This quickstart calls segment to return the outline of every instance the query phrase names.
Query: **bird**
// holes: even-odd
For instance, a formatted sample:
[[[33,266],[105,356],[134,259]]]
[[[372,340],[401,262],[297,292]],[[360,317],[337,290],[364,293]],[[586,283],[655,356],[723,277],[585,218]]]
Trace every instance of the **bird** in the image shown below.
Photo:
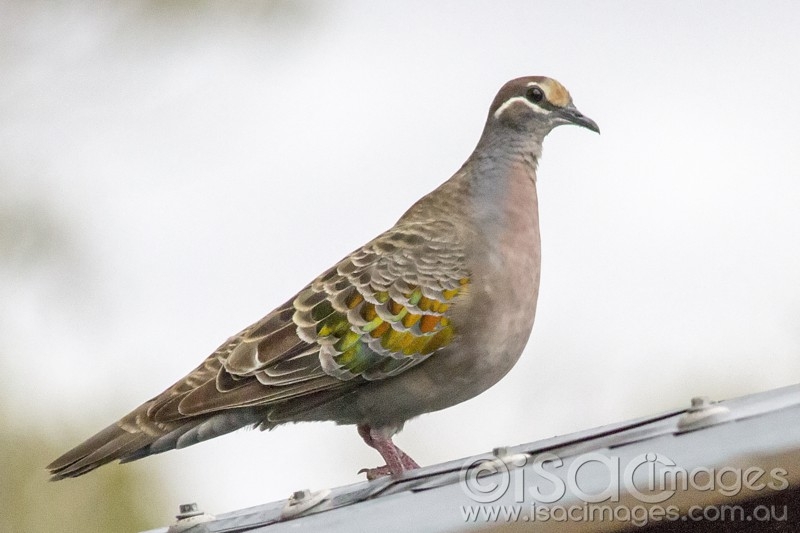
[[[392,441],[409,419],[467,401],[494,385],[516,364],[532,332],[539,289],[541,256],[536,175],[544,138],[557,126],[571,124],[599,133],[598,124],[577,110],[567,89],[553,78],[529,75],[506,82],[491,103],[483,131],[472,154],[453,176],[412,205],[393,226],[339,261],[266,316],[231,337],[181,380],[46,466],[53,480],[79,476],[115,460],[125,463],[174,449],[182,448],[246,427],[267,430],[288,422],[326,421],[355,426],[362,440],[380,454],[386,465],[361,470],[369,480],[415,469],[420,466]]]

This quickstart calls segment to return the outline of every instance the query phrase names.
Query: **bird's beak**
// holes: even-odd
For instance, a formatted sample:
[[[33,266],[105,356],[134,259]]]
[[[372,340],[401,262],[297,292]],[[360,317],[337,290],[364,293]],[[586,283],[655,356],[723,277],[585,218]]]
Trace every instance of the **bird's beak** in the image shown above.
[[[595,121],[585,116],[571,103],[560,109],[559,113],[566,122],[587,128],[599,134],[600,132],[599,128]]]

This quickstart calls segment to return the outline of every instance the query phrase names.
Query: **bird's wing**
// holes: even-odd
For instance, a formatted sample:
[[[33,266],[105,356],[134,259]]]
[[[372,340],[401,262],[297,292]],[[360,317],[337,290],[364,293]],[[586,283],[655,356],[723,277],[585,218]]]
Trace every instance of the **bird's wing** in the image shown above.
[[[433,221],[424,223],[404,223],[393,228],[345,258],[302,290],[296,297],[230,339],[188,376],[151,401],[146,416],[150,421],[164,423],[232,408],[272,405],[303,397],[309,401],[309,409],[364,382],[390,378],[423,361],[451,341],[455,333],[447,310],[469,286],[469,274],[465,265],[463,244],[459,241],[457,228],[450,222]],[[132,424],[140,427],[142,412]]]

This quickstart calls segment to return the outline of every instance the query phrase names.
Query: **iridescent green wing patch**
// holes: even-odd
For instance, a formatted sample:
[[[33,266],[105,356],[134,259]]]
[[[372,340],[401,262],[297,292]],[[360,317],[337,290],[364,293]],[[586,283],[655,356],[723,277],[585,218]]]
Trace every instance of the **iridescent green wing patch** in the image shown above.
[[[460,246],[447,240],[432,240],[427,236],[438,230],[428,225],[401,226],[347,257],[335,267],[318,278],[294,300],[294,319],[300,339],[320,345],[319,357],[322,370],[329,375],[345,380],[358,376],[371,380],[380,379],[397,374],[419,363],[452,341],[456,332],[447,312],[469,286],[469,276],[465,269]]]

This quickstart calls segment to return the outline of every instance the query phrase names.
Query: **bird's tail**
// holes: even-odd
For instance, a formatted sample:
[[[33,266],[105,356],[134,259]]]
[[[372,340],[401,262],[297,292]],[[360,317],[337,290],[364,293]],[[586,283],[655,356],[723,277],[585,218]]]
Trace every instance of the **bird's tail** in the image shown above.
[[[147,456],[178,448],[182,448],[248,426],[258,424],[261,420],[255,410],[245,408],[186,418],[166,424],[157,424],[145,418],[148,405],[147,403],[66,453],[47,466],[53,481],[69,477],[77,477],[119,458],[121,463],[133,461]]]

